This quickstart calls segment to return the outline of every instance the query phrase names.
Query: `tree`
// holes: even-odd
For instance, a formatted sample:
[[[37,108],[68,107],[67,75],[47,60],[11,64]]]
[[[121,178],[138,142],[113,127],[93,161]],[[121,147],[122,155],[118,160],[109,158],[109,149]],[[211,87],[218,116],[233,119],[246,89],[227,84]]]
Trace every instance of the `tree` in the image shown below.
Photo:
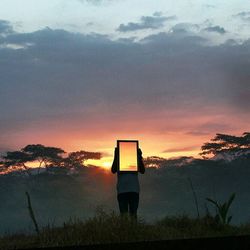
[[[7,151],[6,156],[1,157],[3,158],[2,165],[3,168],[7,169],[11,167],[16,167],[22,170],[28,170],[29,168],[26,164],[26,163],[34,160],[34,158],[26,153],[21,151],[11,151],[13,152],[8,152]],[[28,171],[26,172],[29,174],[30,174]]]
[[[39,171],[43,163],[47,171],[49,166],[60,166],[63,160],[63,159],[61,155],[62,154],[66,152],[60,148],[52,147],[47,147],[40,144],[31,144],[33,145],[28,145],[22,149],[22,153],[23,152],[29,155],[35,160],[37,160],[39,163]]]
[[[146,167],[150,167],[157,168],[162,167],[164,163],[165,164],[167,161],[167,159],[161,157],[155,156],[150,156],[145,158],[144,157],[143,161]]]
[[[160,168],[165,167],[171,167],[169,166],[175,167],[179,167],[187,164],[194,160],[194,158],[192,157],[182,156],[180,157],[167,159],[162,157],[154,156],[150,156],[145,158],[144,157],[143,161],[146,167]]]
[[[250,154],[250,132],[246,132],[241,135],[243,136],[236,136],[224,134],[216,134],[216,136],[212,139],[210,140],[213,142],[209,142],[205,143],[202,147],[201,146],[202,152],[199,154],[206,158],[206,155],[211,155],[215,156],[220,154],[223,155],[230,155],[233,157],[245,155]]]
[[[35,144],[37,145],[28,145],[20,150],[21,151],[17,151],[7,152],[5,156],[2,157],[3,161],[0,163],[2,163],[2,167],[8,168],[13,167],[17,167],[22,170],[28,170],[31,168],[27,166],[28,161],[29,162],[39,161],[39,169],[38,174],[43,163],[47,170],[48,166],[54,165],[55,166],[60,166],[61,163],[63,159],[61,155],[63,153],[65,153],[62,149],[53,147],[47,147],[40,144]],[[26,172],[30,175],[29,171]]]
[[[71,152],[69,153],[67,158],[64,159],[64,166],[70,169],[71,168],[80,168],[84,166],[84,162],[89,159],[101,159],[102,156],[101,153],[97,152],[91,152],[80,150],[82,151]]]

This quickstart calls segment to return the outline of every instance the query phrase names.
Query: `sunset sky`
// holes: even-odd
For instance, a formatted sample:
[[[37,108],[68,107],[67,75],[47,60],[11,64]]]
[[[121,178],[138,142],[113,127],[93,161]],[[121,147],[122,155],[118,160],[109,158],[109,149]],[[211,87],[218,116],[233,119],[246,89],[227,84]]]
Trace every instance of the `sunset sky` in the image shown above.
[[[162,157],[197,156],[203,143],[208,141],[218,133],[240,135],[250,129],[250,1],[236,0],[212,1],[198,0],[177,1],[163,0],[37,0],[1,0],[0,5],[0,152],[19,149],[29,144],[41,144],[63,148],[67,152],[81,150],[102,152],[105,156],[100,164],[109,167],[112,160],[117,139],[139,140],[139,146],[143,152],[143,157],[157,155]]]

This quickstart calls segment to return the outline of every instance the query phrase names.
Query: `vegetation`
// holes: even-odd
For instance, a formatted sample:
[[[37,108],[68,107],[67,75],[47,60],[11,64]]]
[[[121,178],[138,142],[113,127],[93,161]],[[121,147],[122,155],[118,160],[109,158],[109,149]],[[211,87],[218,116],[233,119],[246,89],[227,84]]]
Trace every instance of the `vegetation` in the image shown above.
[[[206,216],[201,218],[190,218],[184,215],[177,217],[166,217],[152,224],[145,222],[142,218],[138,218],[137,223],[135,220],[128,217],[120,217],[114,211],[107,212],[102,209],[98,209],[95,216],[84,221],[80,220],[76,218],[64,223],[62,227],[53,227],[53,225],[49,225],[43,228],[38,235],[28,235],[22,234],[6,235],[0,239],[0,249],[12,249],[38,247],[61,246],[109,243],[132,242],[138,241],[161,240],[166,239],[189,238],[201,237],[222,236],[237,235],[250,234],[250,225],[238,226],[223,225],[218,223],[213,217]]]
[[[228,215],[229,209],[232,203],[235,198],[235,193],[233,193],[227,201],[223,203],[222,204],[210,198],[207,198],[206,200],[212,203],[216,208],[217,212],[215,216],[215,219],[220,223],[224,225],[229,224],[232,218],[233,217]]]
[[[28,192],[26,191],[25,193],[27,197],[28,207],[29,213],[35,228],[36,233],[39,234],[39,229],[37,221],[35,217],[35,216],[32,206],[30,196]]]
[[[97,152],[90,152],[81,150],[81,151],[72,152],[67,155],[69,156],[63,159],[64,165],[68,169],[73,168],[78,169],[82,167],[83,167],[84,162],[89,159],[100,159],[101,157],[101,153]]]
[[[234,158],[238,156],[242,156],[247,155],[249,156],[250,150],[250,132],[244,132],[242,136],[236,136],[224,134],[216,134],[216,136],[211,140],[212,142],[205,143],[202,147],[201,146],[202,152],[199,154],[205,157],[205,155],[211,155],[215,156],[220,154],[221,155],[225,154]]]
[[[50,147],[39,144],[32,144],[26,146],[18,151],[14,151],[6,152],[6,155],[2,156],[2,161],[0,161],[0,173],[5,171],[10,168],[14,168],[19,170],[23,170],[29,175],[31,175],[30,171],[27,171],[31,168],[26,163],[34,162],[38,162],[38,175],[42,166],[48,171],[53,168],[63,168],[68,170],[73,168],[78,169],[84,166],[84,161],[91,159],[101,159],[101,153],[97,152],[91,152],[80,150],[82,151],[70,152],[65,158],[61,155],[67,153],[63,149],[55,147]]]

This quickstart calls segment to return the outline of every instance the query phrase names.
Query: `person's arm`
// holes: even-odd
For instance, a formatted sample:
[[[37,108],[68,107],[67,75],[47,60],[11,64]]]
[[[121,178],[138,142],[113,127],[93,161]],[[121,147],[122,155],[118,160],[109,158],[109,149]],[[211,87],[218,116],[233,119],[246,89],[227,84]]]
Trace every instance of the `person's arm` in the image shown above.
[[[114,173],[118,172],[117,171],[118,165],[118,150],[116,146],[114,153],[114,158],[113,163],[111,168],[111,172]]]
[[[142,156],[142,152],[140,148],[138,150],[138,154],[139,166],[138,164],[139,172],[142,174],[146,173],[145,172],[145,168]]]

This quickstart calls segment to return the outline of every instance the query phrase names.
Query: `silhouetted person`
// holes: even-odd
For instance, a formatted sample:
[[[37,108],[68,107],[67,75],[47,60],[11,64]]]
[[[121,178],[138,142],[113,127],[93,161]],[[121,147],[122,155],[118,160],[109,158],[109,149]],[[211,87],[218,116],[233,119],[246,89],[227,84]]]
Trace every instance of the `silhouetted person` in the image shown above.
[[[137,217],[137,211],[139,203],[139,195],[140,189],[138,177],[138,173],[139,172],[143,174],[145,173],[145,169],[142,157],[142,153],[141,149],[138,149],[137,154],[138,156],[138,172],[129,172],[126,173],[118,172],[118,151],[117,147],[115,148],[113,164],[111,169],[112,173],[117,173],[117,186],[116,184],[117,192],[117,198],[119,205],[120,215],[128,214],[129,211],[129,213],[132,217],[136,219]]]

